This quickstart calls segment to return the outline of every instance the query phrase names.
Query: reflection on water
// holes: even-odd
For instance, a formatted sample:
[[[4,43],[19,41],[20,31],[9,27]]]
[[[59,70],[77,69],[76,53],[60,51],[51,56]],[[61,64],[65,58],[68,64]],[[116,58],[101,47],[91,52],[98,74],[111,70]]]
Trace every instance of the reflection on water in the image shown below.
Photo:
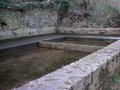
[[[26,51],[21,53],[17,53],[12,55],[2,57],[1,55],[0,60],[0,90],[9,90],[11,88],[17,87],[32,80],[39,78],[44,75],[57,69],[62,67],[63,66],[80,59],[81,58],[89,54],[90,53],[78,52],[68,52],[61,50],[56,50],[50,49],[38,48],[40,49],[35,49]]]

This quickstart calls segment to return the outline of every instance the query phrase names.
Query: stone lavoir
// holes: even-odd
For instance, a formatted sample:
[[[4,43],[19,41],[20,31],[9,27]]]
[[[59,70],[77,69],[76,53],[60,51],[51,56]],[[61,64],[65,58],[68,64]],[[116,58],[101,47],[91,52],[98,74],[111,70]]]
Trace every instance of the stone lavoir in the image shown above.
[[[24,1],[26,0],[12,0],[15,4],[8,3],[6,4],[2,2],[6,0],[1,0],[0,3],[0,90],[10,90],[8,89],[15,90],[105,90],[115,73],[116,69],[120,67],[120,28],[85,28],[69,27],[61,26],[66,18],[66,16],[68,9],[64,9],[66,15],[62,14],[63,21],[58,19],[60,19],[60,15],[58,15],[58,11],[62,10],[54,7],[51,8],[51,4],[55,4],[56,3],[47,4],[44,2],[39,2],[40,5],[35,5],[38,3],[30,0]],[[83,1],[75,0],[73,1],[79,5],[83,5]],[[115,6],[112,4],[115,8],[116,7],[120,6],[119,3]],[[82,8],[89,9],[89,7],[82,6]],[[58,4],[62,0],[56,0]],[[19,7],[20,3],[24,7]],[[61,24],[59,25],[58,21],[61,21]],[[86,4],[90,4],[89,0]],[[67,4],[69,3],[63,0]],[[101,4],[107,1],[105,0]],[[82,13],[83,17],[84,15],[83,11]],[[18,1],[24,2],[22,3]],[[13,5],[14,7],[10,6]],[[5,1],[11,1],[7,0]],[[36,0],[34,1],[40,1]],[[39,0],[42,1],[44,0]],[[98,0],[101,1],[103,0]],[[107,0],[110,1],[112,0]]]
[[[3,48],[1,43],[1,47],[0,54],[1,52],[0,61],[0,69],[1,67],[0,76],[1,81],[0,85],[0,88],[4,90],[12,89],[13,90],[55,90],[59,90],[63,89],[70,90],[87,90],[85,89],[92,90],[98,90],[101,88],[105,88],[105,85],[108,81],[114,74],[114,70],[119,66],[119,37],[101,36],[90,36],[70,35],[46,35],[46,37],[44,36],[34,38],[34,39],[39,40],[33,43],[32,41],[33,39],[20,40],[7,43],[3,43],[4,47]],[[97,45],[98,41],[102,41],[100,42],[103,43],[103,46],[98,44]],[[78,43],[70,43],[74,41]],[[22,41],[23,45],[20,45]],[[63,42],[65,41],[70,41],[68,42]],[[78,42],[83,42],[82,44]],[[26,43],[29,41],[29,44]],[[30,45],[30,41],[32,42]],[[93,43],[94,45],[91,44]]]
[[[114,72],[120,65],[120,48],[119,50],[120,44],[120,40],[118,40],[114,42],[106,47],[88,55],[72,63],[54,71],[54,72],[48,74],[38,79],[31,81],[28,83],[18,88],[14,88],[13,90],[49,90],[105,90],[106,86],[107,88],[107,84],[110,81],[112,76],[114,76]],[[53,45],[54,48],[58,48],[58,45]],[[71,46],[67,49],[65,50],[70,51]],[[48,44],[49,48],[53,46]],[[64,47],[64,46],[60,44],[60,47]],[[80,47],[78,47],[77,50],[79,50]],[[62,49],[64,48],[60,48],[58,49]],[[80,53],[78,51],[76,52]],[[41,46],[41,41],[40,44]],[[46,44],[45,47],[47,46]]]

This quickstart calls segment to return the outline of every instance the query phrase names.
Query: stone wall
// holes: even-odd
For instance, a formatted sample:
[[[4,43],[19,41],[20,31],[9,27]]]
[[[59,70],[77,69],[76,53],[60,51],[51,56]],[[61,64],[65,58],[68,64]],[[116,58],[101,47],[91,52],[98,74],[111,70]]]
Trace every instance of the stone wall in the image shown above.
[[[34,9],[26,11],[17,11],[5,9],[0,9],[0,24],[1,22],[0,29],[0,40],[3,39],[11,38],[15,38],[24,36],[39,35],[55,33],[55,28],[57,16],[56,12],[49,9],[45,9],[37,8],[35,9]]]
[[[120,36],[120,28],[69,28],[63,27],[59,27],[58,31],[59,29],[59,33],[64,34],[71,34],[84,35],[102,35],[115,36]]]

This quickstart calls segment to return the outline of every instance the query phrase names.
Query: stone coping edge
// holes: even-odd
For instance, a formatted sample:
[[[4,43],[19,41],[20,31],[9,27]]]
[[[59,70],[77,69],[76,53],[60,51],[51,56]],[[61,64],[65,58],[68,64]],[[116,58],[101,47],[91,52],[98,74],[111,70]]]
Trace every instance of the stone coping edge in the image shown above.
[[[63,27],[59,27],[58,29],[59,33],[64,34],[73,34],[86,35],[109,35],[107,36],[111,35],[120,36],[120,28],[75,28]]]
[[[88,52],[93,52],[103,48],[105,46],[101,46],[87,45],[73,44],[66,43],[62,43],[48,42],[39,42],[39,46],[45,48],[59,49],[61,49],[67,51],[75,51]]]

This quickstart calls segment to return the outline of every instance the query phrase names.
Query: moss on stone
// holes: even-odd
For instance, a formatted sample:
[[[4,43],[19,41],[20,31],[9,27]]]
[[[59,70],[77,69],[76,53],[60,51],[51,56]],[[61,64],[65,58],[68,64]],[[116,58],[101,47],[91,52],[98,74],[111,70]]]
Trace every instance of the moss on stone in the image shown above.
[[[119,83],[120,85],[120,68],[117,68],[115,72],[114,73],[113,79],[112,77],[111,80],[107,85],[107,88],[104,90],[116,90],[114,89],[115,87],[113,86]]]
[[[65,85],[71,85],[71,82],[67,81],[63,83],[65,83]]]

